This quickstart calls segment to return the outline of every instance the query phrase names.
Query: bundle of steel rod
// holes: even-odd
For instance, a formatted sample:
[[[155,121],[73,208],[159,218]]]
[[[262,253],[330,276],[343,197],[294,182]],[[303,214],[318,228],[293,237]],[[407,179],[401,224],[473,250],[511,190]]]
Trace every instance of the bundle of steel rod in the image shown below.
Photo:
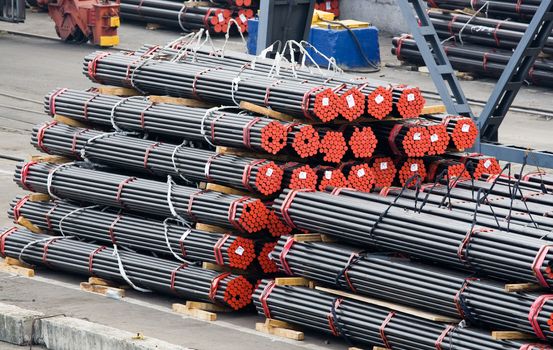
[[[319,128],[318,130],[320,137],[319,153],[320,152],[323,161],[333,163],[340,163],[348,151],[348,147],[346,139],[343,131],[339,130],[335,130],[323,128]]]
[[[419,213],[395,206],[391,200],[376,194],[348,191],[329,193],[292,190],[285,189],[273,204],[277,212],[290,227],[328,234],[336,238],[366,246],[373,246],[400,252],[455,267],[467,267],[478,271],[482,274],[498,277],[507,280],[537,282],[547,288],[553,281],[546,271],[553,263],[553,255],[548,244],[541,240],[502,230],[489,228],[474,224],[472,216],[464,214],[453,220],[448,215],[449,210],[436,208],[434,213]]]
[[[84,275],[101,277],[114,281],[126,282],[139,291],[155,291],[173,295],[177,295],[197,300],[217,303],[229,306],[236,310],[241,309],[250,304],[253,287],[244,277],[227,273],[220,273],[177,262],[144,255],[128,251],[124,251],[74,240],[69,238],[36,234],[22,228],[15,227],[2,229],[0,255],[19,259],[32,264],[41,264],[53,269]]]
[[[553,299],[549,296],[538,293],[513,293],[505,292],[505,284],[489,280],[481,280],[469,274],[441,268],[433,265],[414,262],[408,259],[395,257],[391,254],[359,252],[352,247],[331,243],[295,241],[294,237],[282,237],[270,255],[282,272],[292,275],[304,277],[340,289],[347,289],[352,292],[371,296],[452,317],[456,317],[497,330],[515,330],[533,334],[543,340],[553,340],[553,334],[547,321],[553,318]],[[513,311],[509,313],[501,312],[506,309]]]
[[[371,127],[369,126],[350,126],[345,130],[346,138],[348,141],[349,148],[354,158],[368,158],[372,157],[377,146],[378,141]]]
[[[350,121],[358,118],[364,115],[378,119],[382,119],[393,114],[406,118],[413,118],[419,116],[426,102],[418,88],[371,79],[345,74],[315,74],[309,70],[295,69],[282,69],[278,74],[287,79],[299,79],[303,81],[317,82],[321,85],[330,86],[335,85],[335,91],[327,90],[321,97],[319,108],[323,105],[329,108],[321,110],[323,119],[330,120],[337,117],[341,112],[345,110],[344,118]],[[254,56],[234,53],[222,55],[207,49],[194,50],[194,55],[180,52],[186,48],[186,43],[176,43],[169,47],[162,48],[150,45],[146,45],[136,51],[135,55],[153,55],[157,53],[163,56],[174,57],[179,56],[178,62],[187,61],[201,62],[210,66],[217,65],[230,66],[236,69],[253,68],[255,63],[255,71],[268,75],[274,71],[274,61],[266,61]],[[362,99],[361,96],[367,97]]]
[[[116,127],[121,130],[145,132],[164,137],[170,136],[192,141],[208,142],[215,145],[249,149],[275,154],[281,151],[286,145],[288,129],[286,125],[270,119],[246,115],[223,108],[215,109],[194,108],[168,103],[153,103],[144,97],[136,97],[126,98],[70,89],[57,89],[45,97],[45,110],[51,115],[62,115],[77,120],[103,126]]]
[[[257,258],[257,262],[264,274],[273,274],[278,272],[279,270],[276,262],[271,259],[270,255],[277,243],[273,241],[263,241],[259,240],[255,242],[255,250]]]
[[[453,350],[479,350],[483,349],[496,350],[537,350],[550,348],[544,344],[525,344],[520,341],[508,341],[494,340],[488,332],[470,327],[433,322],[421,317],[350,299],[306,287],[276,285],[274,281],[265,279],[256,288],[253,295],[253,302],[259,314],[271,319],[283,321],[317,331],[343,338],[355,345],[376,346],[392,349],[421,350],[433,350],[447,348]]]
[[[444,49],[454,69],[465,72],[469,72],[484,76],[499,78],[505,69],[512,54],[512,50],[504,50],[482,45],[478,45],[465,43],[443,42]],[[407,36],[393,38],[392,54],[396,55],[398,60],[405,61],[420,65],[424,65],[424,61],[417,47],[416,42]],[[551,79],[553,72],[553,60],[546,58],[540,58],[535,63],[528,74],[527,81],[535,85],[544,86],[552,86]]]
[[[294,162],[288,162],[281,167],[284,173],[282,183],[284,188],[297,189],[316,189],[318,181],[317,173],[312,167],[306,164]]]
[[[427,173],[425,180],[429,182],[435,182],[440,180],[439,177],[451,180],[458,179],[470,179],[471,177],[464,164],[458,161],[450,159],[445,159],[441,157],[425,157],[424,160]]]
[[[425,179],[427,175],[426,167],[423,159],[418,158],[404,157],[398,157],[394,159],[395,168],[399,170],[397,170],[397,177],[398,181],[401,186],[407,185],[409,187],[415,187],[417,183],[409,181],[415,177],[419,177],[421,179]]]
[[[319,165],[315,169],[318,179],[319,179],[317,189],[323,191],[327,188],[342,187],[348,187],[348,181],[341,168],[336,169],[332,167]]]
[[[466,154],[462,153],[449,153],[446,157],[459,161],[464,164],[468,172],[472,178],[477,179],[481,179],[485,174],[492,175],[496,175],[500,174],[502,170],[500,165],[496,158],[475,153],[470,153]]]
[[[431,137],[428,128],[416,121],[409,121],[400,123],[399,122],[389,123],[374,123],[372,129],[378,140],[378,145],[377,150],[383,153],[397,155],[405,155],[411,157],[421,157],[429,153],[431,146]]]
[[[173,216],[180,216],[190,221],[196,221],[234,229],[250,233],[257,232],[266,228],[268,221],[268,210],[260,200],[245,196],[231,195],[179,185],[174,185],[169,177],[167,182],[163,182],[89,169],[70,164],[60,164],[29,162],[17,164],[14,181],[24,189],[47,194],[66,199],[121,208],[147,215],[166,217]]]
[[[103,52],[96,52],[84,58],[83,73],[95,82],[112,85],[130,87],[152,94],[167,94],[171,96],[196,98],[217,103],[233,105],[242,101],[266,106],[283,113],[312,120],[330,121],[338,117],[342,101],[335,91],[344,87],[345,83],[327,81],[324,77],[312,78],[308,81],[292,78],[280,79],[267,77],[266,73],[256,68],[232,66],[221,60],[215,68],[212,63],[195,60],[178,61],[160,60],[156,55],[133,55]],[[398,114],[405,118],[413,118],[419,116],[425,103],[419,89],[400,85],[392,88],[393,105]],[[365,82],[363,90],[372,91],[378,87]]]
[[[497,0],[493,1],[481,0],[427,0],[427,2],[430,7],[450,10],[462,10],[469,9],[473,11],[479,11],[487,17],[493,17],[502,19],[509,18],[515,18],[522,20],[529,21],[541,3],[541,0],[522,0],[518,1],[508,0]]]
[[[248,20],[254,17],[255,13],[253,9],[247,8],[241,8],[239,9],[235,9],[234,14],[234,19],[238,24],[240,32],[244,33],[248,32],[248,26],[249,28]]]
[[[544,172],[545,171],[538,170],[519,175],[521,174],[515,174],[515,177],[519,177],[524,181],[539,184],[541,189],[543,184],[547,190],[553,190],[553,176]]]
[[[397,169],[392,158],[388,157],[377,156],[372,158],[368,161],[374,176],[374,183],[376,188],[380,188],[392,186],[397,174]]]
[[[176,221],[164,222],[115,211],[92,207],[80,207],[65,201],[47,202],[31,202],[28,195],[23,197],[17,197],[10,204],[9,215],[16,223],[20,217],[24,217],[44,231],[57,236],[73,236],[78,238],[103,244],[114,244],[147,253],[159,254],[174,259],[207,262],[244,270],[248,269],[256,257],[253,240],[228,234],[213,233],[189,228]]]
[[[435,115],[427,115],[423,118],[443,124],[446,128],[450,141],[448,145],[448,148],[462,151],[473,146],[478,136],[478,130],[476,125],[472,119],[467,117],[437,114]]]
[[[227,31],[229,20],[232,14],[232,10],[224,8],[196,6],[168,0],[122,0],[120,3],[120,14],[123,19],[128,20],[143,22],[160,24],[164,26],[182,30],[186,32],[204,29],[214,33],[226,33]]]
[[[420,187],[425,193],[397,188],[385,188],[379,193],[386,198],[387,203],[398,196],[402,197],[396,201],[396,205],[411,210],[433,213],[435,206],[452,209],[454,219],[459,213],[463,216],[470,215],[479,225],[491,228],[498,228],[525,236],[547,240],[553,239],[550,233],[553,228],[553,218],[541,215],[533,209],[532,205],[526,205],[519,201],[514,201],[509,198],[490,195],[481,196],[470,190],[461,190],[438,184]]]
[[[446,153],[448,146],[450,142],[450,137],[447,131],[447,127],[445,125],[430,121],[421,120],[420,125],[425,128],[428,132],[430,136],[430,145],[426,155],[440,155]]]
[[[214,3],[220,5],[226,5],[236,7],[255,7],[253,8],[259,7],[259,1],[257,0],[210,0],[211,3]]]
[[[267,207],[269,208],[267,229],[268,233],[274,237],[278,237],[292,233],[292,229],[281,221],[274,210],[270,209],[272,206],[272,202],[270,203],[266,203]]]
[[[490,175],[484,174],[481,179],[490,182],[496,182],[510,185],[513,187],[522,188],[520,189],[525,190],[538,191],[544,193],[551,193],[553,188],[544,181],[539,181],[540,177],[542,173],[538,171],[526,175],[519,173],[514,176],[510,176],[504,173],[499,175]]]
[[[54,121],[33,127],[32,138],[32,144],[38,149],[47,153],[68,156],[80,159],[84,158],[96,163],[140,173],[162,176],[170,175],[177,177],[181,176],[190,181],[203,181],[225,185],[245,191],[271,195],[280,190],[282,179],[282,170],[278,165],[271,161],[260,159],[221,154],[211,151],[185,146],[142,139],[117,133],[107,133],[100,131],[73,127],[58,123]]]
[[[341,165],[340,169],[347,177],[348,186],[357,190],[365,192],[370,192],[374,188],[375,184],[375,180],[376,176],[373,172],[372,167],[367,163],[353,162],[349,162]]]

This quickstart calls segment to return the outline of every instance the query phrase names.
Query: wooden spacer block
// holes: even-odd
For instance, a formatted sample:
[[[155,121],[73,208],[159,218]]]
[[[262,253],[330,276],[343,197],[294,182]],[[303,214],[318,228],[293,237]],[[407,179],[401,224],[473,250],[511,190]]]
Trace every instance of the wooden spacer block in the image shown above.
[[[185,305],[187,308],[192,309],[196,309],[213,312],[230,312],[234,311],[231,308],[211,303],[203,302],[191,301],[187,301]]]
[[[71,118],[56,114],[53,119],[59,122],[70,126],[82,128],[87,128],[88,126],[88,124],[82,122],[77,120],[71,119]]]
[[[540,285],[535,283],[520,283],[516,284],[505,284],[505,291],[509,293],[517,292],[521,292],[536,291],[543,289],[544,288]]]
[[[34,155],[36,156],[31,156],[31,161],[42,162],[47,162],[57,164],[61,164],[68,163],[72,161],[72,159],[63,156],[51,155],[44,155],[46,156],[40,155]]]
[[[92,284],[88,282],[81,282],[80,285],[80,289],[84,291],[90,292],[106,296],[116,296],[120,298],[126,297],[125,296],[125,291],[124,289],[118,288],[102,285],[98,285]]]
[[[275,285],[280,286],[302,286],[309,287],[310,285],[310,280],[307,279],[302,277],[278,277],[280,278],[275,278]]]
[[[7,257],[4,261],[0,263],[0,272],[3,272],[17,275],[27,277],[35,277],[35,271],[27,265],[19,261],[19,260]]]
[[[147,98],[153,103],[166,103],[180,105],[188,107],[199,108],[211,108],[215,106],[212,104],[207,102],[194,99],[174,97],[170,96],[153,96],[151,95]]]
[[[375,346],[371,349],[374,350],[390,350],[390,349],[383,347]]]
[[[433,114],[446,113],[446,109],[445,105],[430,105],[432,106],[427,106],[423,107],[422,112],[421,110],[421,115],[428,114]]]
[[[240,104],[240,108],[246,110],[259,114],[263,115],[267,117],[281,121],[292,122],[297,119],[286,114],[269,109],[243,100]]]
[[[295,234],[293,237],[295,242],[322,242],[322,239],[321,234],[311,233],[307,233],[309,234]]]
[[[517,331],[492,331],[491,335],[493,339],[498,340],[521,340],[536,339],[536,336],[531,334]]]
[[[195,225],[195,229],[208,232],[219,233],[225,233],[229,231],[228,229],[219,226],[213,225],[200,223],[196,223]]]
[[[47,202],[51,200],[52,199],[48,194],[34,193],[29,195],[28,200],[32,202]]]
[[[218,192],[225,193],[225,194],[238,195],[245,196],[250,195],[250,193],[229,187],[221,185],[211,183],[207,183],[205,189]]]
[[[156,30],[161,28],[162,26],[160,24],[154,23],[147,23],[145,28],[148,30]]]
[[[124,97],[137,96],[141,95],[136,89],[124,87],[108,86],[102,85],[100,86],[95,88],[98,92],[98,93],[107,95],[118,96]]]
[[[201,320],[208,321],[216,321],[217,317],[216,313],[208,311],[195,308],[191,308],[184,304],[173,303],[172,306],[172,310],[175,312],[187,315]]]
[[[42,229],[41,229],[35,225],[29,220],[22,216],[20,216],[17,221],[18,224],[24,227],[30,231],[34,233],[40,234],[43,233]]]
[[[256,330],[260,332],[277,336],[289,339],[300,341],[304,340],[304,333],[300,331],[296,330],[294,326],[285,322],[271,319],[266,319],[265,323],[256,323]]]
[[[126,289],[130,286],[125,285],[121,285],[115,282],[101,278],[97,277],[89,277],[88,282],[89,284],[99,286],[103,286],[116,288],[121,289]]]

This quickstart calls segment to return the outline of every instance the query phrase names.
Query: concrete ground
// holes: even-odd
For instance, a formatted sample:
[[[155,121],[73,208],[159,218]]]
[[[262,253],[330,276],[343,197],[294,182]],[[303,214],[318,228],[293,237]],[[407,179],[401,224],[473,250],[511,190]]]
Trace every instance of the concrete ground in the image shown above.
[[[254,329],[254,323],[262,320],[251,312],[221,316],[215,323],[207,323],[180,316],[170,311],[170,304],[176,300],[161,296],[132,293],[123,300],[115,300],[78,291],[78,283],[84,279],[38,268],[36,278],[30,279],[0,274],[0,301],[26,308],[41,311],[48,315],[63,313],[75,317],[133,332],[142,332],[148,337],[153,337],[196,349],[256,349],[263,348],[278,349],[323,348],[345,349],[345,344],[325,336],[308,334],[306,341],[299,343],[285,341],[256,333]],[[32,126],[50,118],[42,112],[42,101],[45,94],[57,87],[88,88],[93,84],[81,74],[83,56],[97,49],[90,45],[70,45],[59,41],[8,34],[2,31],[19,31],[50,37],[55,37],[53,24],[45,13],[29,13],[25,24],[14,25],[0,22],[0,226],[11,225],[5,214],[9,202],[16,194],[25,193],[11,181],[15,162],[6,158],[26,158],[38,152],[30,145],[30,131]],[[550,105],[553,95],[553,91],[539,88],[530,87],[522,89],[514,104],[521,108],[544,109],[543,115],[518,112],[511,112],[500,131],[501,142],[553,151],[553,141],[551,137],[553,125],[544,115],[553,116],[553,109]],[[386,68],[385,64],[399,64],[390,53],[390,37],[384,34],[381,37],[382,71],[372,74],[380,79],[416,85],[427,91],[434,91],[431,79],[426,75],[394,68]],[[163,44],[179,36],[176,32],[163,30],[149,31],[140,24],[124,24],[119,31],[121,38],[121,48],[135,49],[144,43]],[[468,98],[485,102],[495,84],[488,80],[460,82]],[[231,43],[231,48],[243,51],[243,45],[234,38]],[[19,348],[0,343],[0,350]],[[222,45],[222,40],[218,39],[216,45]]]

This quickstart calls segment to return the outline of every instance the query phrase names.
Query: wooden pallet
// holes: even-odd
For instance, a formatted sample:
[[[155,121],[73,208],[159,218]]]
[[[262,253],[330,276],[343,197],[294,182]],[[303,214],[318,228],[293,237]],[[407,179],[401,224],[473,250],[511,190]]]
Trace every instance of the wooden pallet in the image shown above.
[[[3,261],[0,262],[0,272],[3,272],[17,275],[27,277],[34,277],[35,273],[34,269],[30,266],[16,259],[10,257],[6,257]]]
[[[80,289],[84,291],[106,296],[115,298],[119,299],[125,297],[125,287],[119,285],[119,284],[100,278],[94,277],[90,277],[87,282],[80,282]]]
[[[217,312],[230,312],[233,310],[227,307],[204,302],[187,301],[185,304],[176,303],[172,304],[172,310],[175,312],[196,318],[201,320],[208,321],[217,321]]]

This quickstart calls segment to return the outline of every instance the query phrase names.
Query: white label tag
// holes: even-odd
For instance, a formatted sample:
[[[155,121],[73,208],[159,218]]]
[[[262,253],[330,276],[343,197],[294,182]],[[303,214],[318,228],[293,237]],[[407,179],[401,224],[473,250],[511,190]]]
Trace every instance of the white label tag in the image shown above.
[[[431,135],[430,139],[432,143],[433,143],[439,140],[439,136],[436,134],[432,134],[434,135]]]
[[[349,108],[351,108],[355,106],[355,100],[353,95],[348,95],[346,98],[348,105]]]
[[[273,172],[273,168],[269,168],[269,170],[268,168],[265,175],[269,177],[272,176]]]
[[[387,162],[384,162],[380,163],[380,170],[386,170],[388,167]]]
[[[378,94],[374,100],[377,104],[381,104],[384,100],[384,97],[383,96],[379,94],[379,96]]]
[[[219,22],[224,22],[224,15],[221,13],[219,13],[217,17],[218,17]]]
[[[303,171],[299,173],[299,179],[302,179],[303,180],[307,178],[307,173]]]
[[[357,176],[360,178],[364,176],[365,174],[365,169],[362,168],[357,171]]]
[[[470,130],[470,125],[468,124],[464,124],[462,127],[462,132],[465,133],[469,132]]]
[[[322,99],[322,105],[325,106],[329,106],[329,98],[325,97]]]
[[[244,14],[240,14],[239,17],[242,22],[245,23],[247,22],[247,19],[245,15]]]
[[[331,10],[332,6],[331,8],[331,1],[326,1],[326,10]]]
[[[235,251],[235,253],[239,255],[240,256],[242,256],[245,250],[242,246],[239,246]]]
[[[414,172],[418,171],[418,164],[414,163],[416,164],[411,164],[410,169],[413,173]]]
[[[410,103],[411,102],[415,100],[415,95],[411,93],[412,94],[408,94],[407,99]]]
[[[421,133],[415,133],[413,137],[414,140],[417,141],[421,140]]]
[[[491,165],[492,164],[491,160],[489,160],[489,159],[484,162],[484,166],[487,170]]]
[[[324,175],[327,180],[330,180],[332,177],[332,171],[328,170],[326,172],[325,170],[325,175]]]

